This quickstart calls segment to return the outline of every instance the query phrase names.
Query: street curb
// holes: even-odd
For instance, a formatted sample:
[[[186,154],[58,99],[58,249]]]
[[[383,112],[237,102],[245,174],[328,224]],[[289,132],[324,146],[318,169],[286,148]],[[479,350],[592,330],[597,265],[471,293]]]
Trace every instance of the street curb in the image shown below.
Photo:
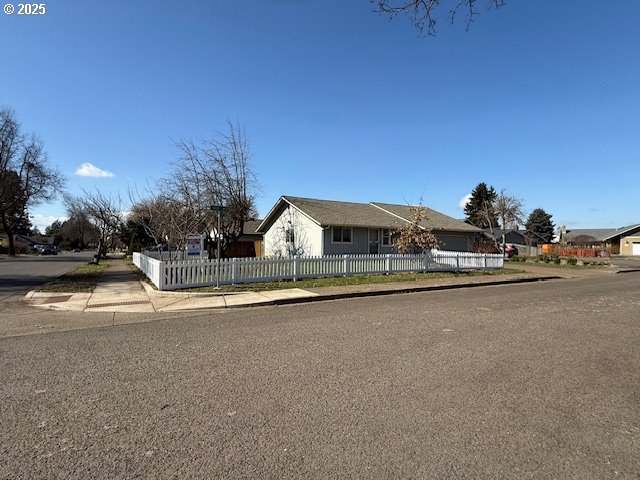
[[[622,274],[631,273],[640,272],[640,268],[633,268],[631,269],[619,270],[614,274]]]
[[[440,285],[417,287],[406,287],[397,289],[341,293],[324,295],[320,294],[316,296],[274,300],[246,305],[234,305],[222,307],[207,307],[197,310],[233,308],[246,308],[269,305],[286,305],[345,299],[362,298],[378,296],[385,296],[399,294],[459,289],[488,286],[494,286],[537,282],[562,279],[564,277],[556,276],[541,276],[528,278],[505,280],[498,280],[489,282],[447,285]]]

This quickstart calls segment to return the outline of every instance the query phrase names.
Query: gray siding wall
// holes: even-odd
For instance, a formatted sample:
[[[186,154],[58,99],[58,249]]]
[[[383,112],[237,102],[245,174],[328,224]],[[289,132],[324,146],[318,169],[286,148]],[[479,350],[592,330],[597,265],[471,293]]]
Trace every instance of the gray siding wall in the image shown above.
[[[340,244],[332,243],[333,233],[331,227],[326,227],[323,232],[324,255],[364,254],[369,254],[369,228],[360,228],[352,227],[353,236],[351,244]],[[378,237],[379,239],[379,254],[386,254],[397,253],[395,246],[382,246],[382,235],[379,229]]]
[[[436,234],[436,236],[441,243],[440,250],[451,251],[457,251],[466,252],[470,251],[474,242],[475,236],[474,234],[460,234],[448,233],[446,234]]]
[[[352,244],[340,244],[332,243],[332,228],[328,227],[323,230],[323,255],[330,255],[357,254],[369,254],[369,228],[353,228]],[[450,232],[436,235],[442,243],[439,249],[449,251],[460,251],[465,252],[470,251],[476,235],[472,234],[457,233]],[[397,253],[396,247],[391,246],[382,246],[382,234],[379,232],[379,254],[386,254]]]
[[[324,255],[360,254],[368,253],[368,229],[352,227],[352,244],[340,244],[332,243],[332,238],[333,232],[331,227],[326,227],[323,232],[324,250]]]

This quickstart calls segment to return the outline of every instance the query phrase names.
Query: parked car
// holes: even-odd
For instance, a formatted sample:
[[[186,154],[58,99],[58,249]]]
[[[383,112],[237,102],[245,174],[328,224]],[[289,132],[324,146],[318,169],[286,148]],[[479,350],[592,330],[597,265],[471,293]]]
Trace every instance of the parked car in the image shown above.
[[[57,249],[55,246],[51,245],[45,245],[41,248],[40,253],[42,255],[57,255]]]
[[[508,243],[505,247],[505,253],[509,259],[510,258],[514,256],[519,254],[518,248],[513,245],[509,244]]]

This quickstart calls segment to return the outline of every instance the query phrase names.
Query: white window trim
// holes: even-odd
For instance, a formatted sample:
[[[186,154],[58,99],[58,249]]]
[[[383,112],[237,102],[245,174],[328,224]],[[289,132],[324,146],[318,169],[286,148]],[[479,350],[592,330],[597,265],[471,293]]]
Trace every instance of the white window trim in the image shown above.
[[[379,230],[381,230],[381,246],[388,247],[394,247],[392,235],[392,231],[393,230],[384,228]],[[384,239],[385,237],[384,232],[388,230],[388,237],[389,243],[385,243]]]
[[[353,229],[352,227],[348,227],[332,226],[331,229],[331,242],[332,244],[345,245],[349,245],[353,244]],[[334,241],[334,229],[337,229],[335,228],[340,228],[341,230],[348,229],[351,231],[351,241],[347,242],[342,241],[338,242]]]

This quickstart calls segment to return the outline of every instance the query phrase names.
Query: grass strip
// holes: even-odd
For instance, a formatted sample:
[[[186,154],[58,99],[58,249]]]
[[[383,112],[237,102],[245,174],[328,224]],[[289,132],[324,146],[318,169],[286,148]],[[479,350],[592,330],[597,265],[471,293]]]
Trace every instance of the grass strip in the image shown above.
[[[97,264],[90,263],[79,266],[73,270],[59,277],[55,280],[39,288],[38,292],[73,293],[92,293],[99,279],[108,265],[108,261],[101,261]]]
[[[387,275],[359,275],[336,277],[305,279],[295,281],[289,280],[283,281],[261,282],[232,285],[222,285],[217,289],[213,286],[201,287],[179,290],[183,292],[225,292],[262,291],[296,288],[306,289],[310,288],[357,285],[404,282],[411,282],[434,279],[476,277],[481,276],[497,276],[501,275],[527,273],[523,270],[505,268],[505,269],[481,271],[466,271],[454,273],[450,272],[412,273],[403,273]]]
[[[557,264],[552,261],[548,262],[540,261],[531,261],[505,260],[505,265],[509,264],[513,266],[522,265],[532,266],[539,267],[558,268],[571,269],[600,269],[609,267],[609,263],[600,263],[595,261],[586,265],[572,265],[567,263],[563,263]]]

